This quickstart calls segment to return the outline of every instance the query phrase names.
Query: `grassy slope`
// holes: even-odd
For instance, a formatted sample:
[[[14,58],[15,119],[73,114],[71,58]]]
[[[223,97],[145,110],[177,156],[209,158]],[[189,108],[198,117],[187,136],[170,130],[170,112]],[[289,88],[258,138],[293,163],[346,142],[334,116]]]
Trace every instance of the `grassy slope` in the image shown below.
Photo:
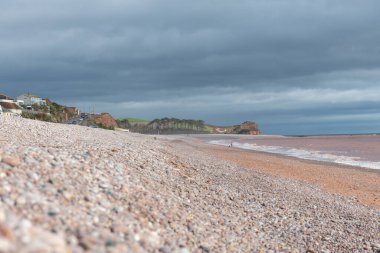
[[[131,124],[138,124],[145,125],[149,123],[150,122],[149,120],[134,118],[125,118],[121,119],[118,120],[129,120],[127,121]]]
[[[210,132],[208,133],[213,133],[214,131],[213,132],[213,127],[209,125],[205,125],[205,131]]]

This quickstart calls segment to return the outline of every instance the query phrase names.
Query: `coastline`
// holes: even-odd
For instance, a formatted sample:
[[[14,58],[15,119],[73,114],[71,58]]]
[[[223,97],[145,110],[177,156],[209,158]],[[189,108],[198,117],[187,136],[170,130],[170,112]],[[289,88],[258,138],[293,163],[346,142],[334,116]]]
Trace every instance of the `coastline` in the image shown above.
[[[246,150],[238,148],[232,148],[201,142],[200,148],[205,152],[217,158],[232,162],[246,168],[262,172],[269,175],[284,178],[305,182],[319,187],[325,191],[348,197],[354,197],[361,203],[380,210],[380,170],[371,169],[354,166],[343,165],[330,162],[308,160],[294,157],[251,150]]]
[[[20,118],[0,118],[2,128],[0,139],[7,139],[0,147],[0,231],[0,252],[45,252],[183,252],[373,252],[380,249],[379,228],[380,210],[361,204],[355,199],[329,193],[312,184],[271,175],[263,171],[245,168],[237,163],[216,156],[230,154],[232,150],[222,150],[189,138],[152,136],[90,128],[72,125],[54,124]],[[263,163],[284,164],[283,159],[276,161],[275,157],[262,156]],[[244,155],[248,153],[234,150],[232,154]],[[26,244],[24,238],[31,238]],[[259,156],[255,154],[256,163]],[[215,154],[207,153],[214,150]]]

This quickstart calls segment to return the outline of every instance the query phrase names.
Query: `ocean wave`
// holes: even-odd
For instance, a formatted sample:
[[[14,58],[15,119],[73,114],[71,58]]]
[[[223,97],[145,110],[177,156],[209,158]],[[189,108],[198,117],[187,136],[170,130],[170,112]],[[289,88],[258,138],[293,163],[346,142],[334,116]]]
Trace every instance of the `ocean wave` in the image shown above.
[[[367,161],[363,160],[359,157],[351,157],[333,154],[316,151],[300,149],[283,147],[279,146],[270,146],[260,145],[249,143],[231,142],[231,140],[213,140],[208,143],[216,145],[228,146],[232,143],[232,147],[243,149],[263,152],[282,155],[292,157],[308,160],[320,161],[324,162],[328,162],[345,165],[365,168],[374,169],[380,169],[380,162]]]

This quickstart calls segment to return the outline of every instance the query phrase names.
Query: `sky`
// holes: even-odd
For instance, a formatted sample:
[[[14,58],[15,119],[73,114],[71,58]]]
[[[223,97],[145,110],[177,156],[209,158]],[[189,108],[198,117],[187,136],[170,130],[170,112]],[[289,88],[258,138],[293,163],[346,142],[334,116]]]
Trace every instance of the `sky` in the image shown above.
[[[109,112],[115,117],[135,117],[149,119],[168,117],[202,119],[209,123],[219,125],[234,125],[248,120],[257,122],[265,134],[380,133],[380,0],[313,0],[195,0],[191,1],[175,0],[36,0],[32,1],[2,0],[0,4],[0,92],[15,97],[28,91],[66,105],[76,106],[84,110],[95,107],[95,112]]]

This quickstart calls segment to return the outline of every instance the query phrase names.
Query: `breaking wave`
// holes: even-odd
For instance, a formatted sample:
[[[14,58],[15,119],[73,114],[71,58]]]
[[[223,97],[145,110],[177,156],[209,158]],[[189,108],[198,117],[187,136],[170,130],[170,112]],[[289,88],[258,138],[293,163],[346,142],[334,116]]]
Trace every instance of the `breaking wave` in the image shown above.
[[[358,157],[351,157],[345,156],[326,153],[320,151],[316,151],[300,149],[283,147],[277,146],[271,146],[259,145],[250,143],[246,143],[232,142],[233,147],[247,150],[251,150],[269,153],[276,154],[308,160],[320,161],[324,162],[328,162],[345,165],[365,168],[374,169],[380,169],[380,162],[365,161]],[[231,140],[213,140],[208,143],[216,145],[228,146],[231,144]]]

